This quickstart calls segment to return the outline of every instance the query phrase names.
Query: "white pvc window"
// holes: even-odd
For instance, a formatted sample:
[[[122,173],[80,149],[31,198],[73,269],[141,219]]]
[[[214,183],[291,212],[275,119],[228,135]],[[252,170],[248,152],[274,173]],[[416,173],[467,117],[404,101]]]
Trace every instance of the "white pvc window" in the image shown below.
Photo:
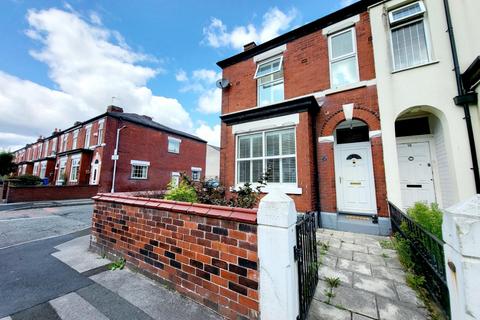
[[[104,126],[104,120],[100,120],[98,126],[98,136],[97,143],[98,145],[102,144],[103,140]]]
[[[62,152],[66,151],[67,148],[68,134],[69,133],[65,134],[62,137],[62,146],[61,148]]]
[[[73,182],[77,182],[78,180],[79,173],[80,167],[80,157],[74,157],[76,158],[72,158],[71,168],[70,175],[70,181]]]
[[[398,9],[392,10],[389,14],[389,18],[391,30],[391,42],[393,61],[393,66],[394,70],[401,70],[430,62],[429,42],[427,36],[425,18],[425,7],[423,2],[419,1]]]
[[[33,171],[33,175],[38,175],[39,162],[35,162],[34,164]]]
[[[77,148],[77,144],[79,131],[78,129],[74,131],[73,134],[72,149],[76,149]]]
[[[179,153],[180,149],[180,146],[181,140],[173,137],[168,137],[168,152],[175,153]]]
[[[330,72],[331,86],[332,88],[339,87],[358,82],[359,80],[358,64],[355,29],[351,28],[334,34],[329,37]]]
[[[46,167],[47,163],[46,161],[42,161],[40,167],[40,173],[39,175],[41,179],[45,178],[46,174]]]
[[[180,173],[178,172],[172,172],[171,179],[171,183],[170,183],[173,188],[175,188],[179,186],[180,180]]]
[[[46,140],[45,144],[44,145],[44,157],[47,157],[48,155],[49,144],[49,140]]]
[[[65,177],[66,165],[67,159],[65,158],[61,158],[59,161],[58,173],[57,178],[57,184],[63,184],[64,180],[65,182]]]
[[[201,177],[202,168],[194,167],[191,168],[192,174],[192,180],[195,181],[200,181]]]
[[[276,103],[284,100],[284,91],[283,60],[283,56],[281,56],[258,64],[254,78],[257,79],[257,85],[258,89],[257,91],[258,105],[261,106]]]
[[[296,151],[295,128],[281,130],[260,132],[258,133],[238,136],[237,141],[236,166],[236,181],[238,184],[249,183],[256,183],[261,179],[264,173],[268,173],[268,183],[271,184],[279,183],[284,184],[296,184],[297,180],[296,169]]]
[[[85,148],[89,148],[90,146],[91,131],[92,125],[89,125],[85,127],[85,141],[84,146]]]
[[[146,161],[132,160],[131,163],[131,178],[134,179],[147,179],[148,177],[148,169],[150,165],[150,162]]]
[[[57,142],[57,138],[55,138],[52,140],[52,144],[51,155],[55,155],[56,154]]]

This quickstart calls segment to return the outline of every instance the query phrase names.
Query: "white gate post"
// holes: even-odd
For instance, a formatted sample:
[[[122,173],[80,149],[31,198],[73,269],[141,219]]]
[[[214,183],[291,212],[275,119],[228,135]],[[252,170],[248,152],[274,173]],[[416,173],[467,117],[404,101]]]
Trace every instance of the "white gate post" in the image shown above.
[[[297,214],[293,200],[285,194],[277,190],[273,190],[260,201],[257,217],[258,228],[257,232],[258,238],[258,252],[260,271],[260,297],[260,319],[265,320],[294,320],[299,315],[298,279],[297,266],[294,257],[294,247],[296,243],[296,228]]]
[[[446,244],[444,246],[447,280],[450,295],[451,315],[451,319],[477,320],[480,319],[480,194],[453,206],[445,210],[442,228],[443,237]]]

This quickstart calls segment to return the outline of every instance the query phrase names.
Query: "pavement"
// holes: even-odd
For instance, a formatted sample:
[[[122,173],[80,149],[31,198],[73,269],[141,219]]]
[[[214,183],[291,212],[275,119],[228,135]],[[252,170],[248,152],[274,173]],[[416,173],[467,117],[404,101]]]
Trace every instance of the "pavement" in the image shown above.
[[[3,211],[22,210],[40,208],[47,208],[68,206],[91,205],[93,204],[93,200],[90,198],[86,199],[65,200],[39,201],[26,202],[10,203],[0,203],[0,212]]]
[[[114,319],[192,319],[199,320],[222,319],[219,315],[207,308],[164,287],[155,281],[127,269],[111,271],[107,268],[110,261],[88,250],[90,241],[89,228],[81,230],[86,225],[91,226],[91,208],[82,211],[86,206],[72,208],[49,208],[0,213],[0,229],[9,236],[0,239],[0,320],[40,320],[61,319],[65,320]],[[72,233],[57,235],[63,227]],[[80,223],[73,225],[71,219]],[[32,222],[41,225],[35,228]]]
[[[319,272],[319,281],[308,315],[308,320],[367,320],[371,319],[386,320],[424,320],[428,318],[425,307],[414,291],[406,285],[406,275],[400,264],[395,250],[383,249],[380,244],[382,240],[389,240],[389,238],[329,230],[320,228],[317,232],[317,243],[319,244],[318,257],[320,263]],[[326,294],[331,289],[326,281],[327,277],[340,279],[340,285],[332,289],[334,295],[329,302]],[[324,251],[320,247],[329,248]]]

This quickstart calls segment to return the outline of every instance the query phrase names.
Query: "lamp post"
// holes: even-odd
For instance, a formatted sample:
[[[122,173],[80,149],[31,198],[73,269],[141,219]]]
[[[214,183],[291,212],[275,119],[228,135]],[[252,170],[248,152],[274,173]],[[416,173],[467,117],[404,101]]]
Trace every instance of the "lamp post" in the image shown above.
[[[117,129],[116,139],[116,143],[114,153],[112,156],[112,160],[114,161],[113,171],[112,180],[111,194],[115,192],[115,181],[116,173],[117,161],[119,157],[118,155],[119,141],[120,131],[127,127],[125,126],[123,126]]]

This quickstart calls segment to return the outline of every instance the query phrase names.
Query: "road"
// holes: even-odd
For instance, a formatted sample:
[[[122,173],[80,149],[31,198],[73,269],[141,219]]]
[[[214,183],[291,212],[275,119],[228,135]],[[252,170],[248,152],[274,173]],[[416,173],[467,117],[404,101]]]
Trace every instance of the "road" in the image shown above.
[[[80,206],[72,206],[8,211],[0,211],[0,249],[22,243],[30,242],[35,240],[64,235],[81,230],[88,229],[91,225],[92,205],[82,205]]]

